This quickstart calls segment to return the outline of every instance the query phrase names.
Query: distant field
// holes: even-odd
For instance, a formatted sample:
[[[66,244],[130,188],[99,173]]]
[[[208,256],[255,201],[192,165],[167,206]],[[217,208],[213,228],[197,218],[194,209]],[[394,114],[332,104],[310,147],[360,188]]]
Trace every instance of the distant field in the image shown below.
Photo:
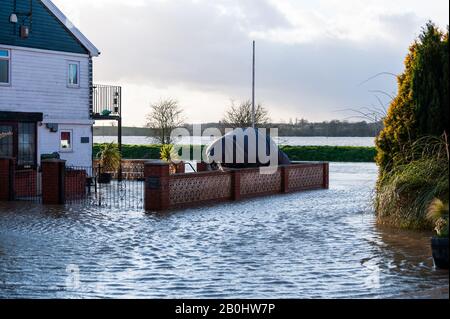
[[[372,147],[322,146],[281,146],[281,148],[289,157],[293,161],[318,161],[341,162],[373,162],[376,155],[376,149]],[[123,145],[123,159],[158,159],[161,146],[159,145]],[[99,151],[101,144],[94,144],[94,155],[96,155]]]
[[[292,161],[318,161],[341,162],[375,162],[376,152],[375,147],[363,147],[341,146],[282,146],[281,148],[289,157]]]

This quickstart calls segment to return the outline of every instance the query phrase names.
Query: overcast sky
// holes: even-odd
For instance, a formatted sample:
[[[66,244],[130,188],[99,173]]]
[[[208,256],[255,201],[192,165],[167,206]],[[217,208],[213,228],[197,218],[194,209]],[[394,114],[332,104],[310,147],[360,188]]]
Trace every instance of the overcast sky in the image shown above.
[[[143,126],[150,103],[169,97],[177,99],[185,110],[188,122],[197,123],[220,120],[232,100],[245,100],[251,98],[251,40],[257,40],[257,100],[269,109],[271,119],[275,121],[303,118],[313,121],[350,118],[354,113],[341,110],[368,107],[378,107],[379,102],[372,90],[380,90],[392,94],[397,90],[394,76],[384,75],[361,85],[363,81],[380,72],[399,73],[409,45],[419,33],[422,26],[430,19],[445,29],[449,22],[449,4],[448,0],[256,0],[54,0],[54,2],[85,35],[103,52],[95,61],[95,82],[102,84],[123,85],[125,125]],[[384,103],[389,103],[386,96],[378,94]]]

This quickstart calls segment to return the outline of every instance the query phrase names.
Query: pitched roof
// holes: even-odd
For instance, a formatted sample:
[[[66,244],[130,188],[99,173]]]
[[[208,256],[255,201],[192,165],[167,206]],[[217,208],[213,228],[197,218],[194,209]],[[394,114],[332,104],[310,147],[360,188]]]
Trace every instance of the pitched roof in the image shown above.
[[[82,45],[87,49],[92,56],[100,56],[100,51],[78,30],[62,12],[51,0],[40,0],[57,19],[65,26]]]

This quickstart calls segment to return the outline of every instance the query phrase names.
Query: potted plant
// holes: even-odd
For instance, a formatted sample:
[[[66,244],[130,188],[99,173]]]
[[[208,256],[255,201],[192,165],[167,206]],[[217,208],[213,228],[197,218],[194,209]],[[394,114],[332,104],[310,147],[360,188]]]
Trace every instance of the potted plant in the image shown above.
[[[183,173],[184,171],[184,162],[180,161],[180,158],[173,145],[170,144],[166,144],[161,147],[160,156],[161,160],[169,162],[169,170],[170,174]]]
[[[436,236],[432,238],[432,252],[435,265],[437,268],[448,269],[449,267],[449,204],[444,202],[439,199],[434,199],[430,205],[428,211],[427,216],[428,220],[434,224],[435,228]]]
[[[103,144],[100,149],[99,153],[96,155],[99,159],[100,170],[98,178],[98,182],[103,184],[107,184],[111,182],[112,178],[112,172],[116,172],[120,166],[121,162],[121,156],[117,144],[113,143],[109,143],[107,144]]]

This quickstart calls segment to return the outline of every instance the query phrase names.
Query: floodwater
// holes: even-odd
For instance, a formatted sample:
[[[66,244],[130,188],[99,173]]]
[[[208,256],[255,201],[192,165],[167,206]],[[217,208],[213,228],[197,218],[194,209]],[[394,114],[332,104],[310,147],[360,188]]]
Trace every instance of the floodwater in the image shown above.
[[[182,210],[164,214],[146,214],[140,211],[124,211],[72,206],[64,209],[23,203],[0,204],[0,298],[405,298],[448,298],[449,272],[433,269],[428,233],[406,232],[376,227],[370,203],[377,172],[375,164],[331,164],[331,189],[262,198],[201,208]]]
[[[375,147],[375,137],[278,137],[274,139],[277,144],[293,146],[350,146]],[[156,139],[143,136],[122,136],[123,144],[140,145],[157,144],[158,142]],[[190,144],[195,145],[207,145],[213,140],[209,137],[203,137],[195,136],[193,137],[183,137],[175,142],[182,145]],[[109,143],[117,141],[117,137],[111,136],[94,136],[94,143]]]

